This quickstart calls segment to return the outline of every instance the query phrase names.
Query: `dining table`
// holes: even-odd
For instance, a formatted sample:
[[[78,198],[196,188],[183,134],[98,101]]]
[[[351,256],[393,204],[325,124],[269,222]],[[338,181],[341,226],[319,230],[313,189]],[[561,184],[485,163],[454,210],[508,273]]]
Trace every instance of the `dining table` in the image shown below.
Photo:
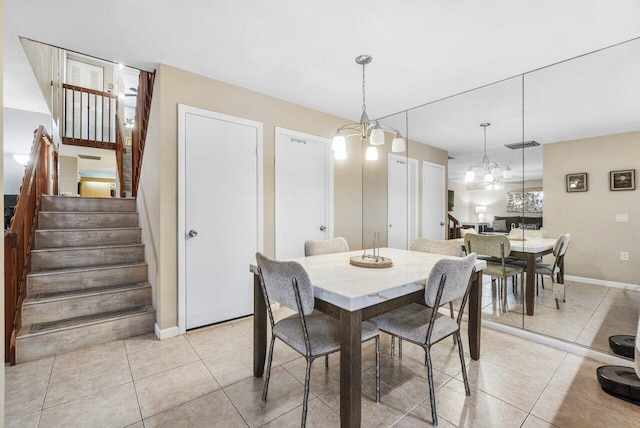
[[[511,250],[508,256],[515,258],[526,260],[525,275],[525,307],[527,315],[533,316],[535,309],[535,269],[536,259],[552,252],[557,239],[543,238],[532,238],[528,237],[522,238],[507,236],[510,242]],[[564,267],[560,266],[559,282],[564,284]],[[464,238],[457,238],[463,249],[464,247]]]
[[[340,415],[341,427],[361,427],[361,329],[363,321],[412,303],[425,304],[425,282],[437,260],[456,258],[451,256],[388,248],[379,248],[379,255],[391,259],[393,266],[385,268],[368,268],[350,265],[350,257],[363,255],[362,250],[290,259],[300,263],[308,274],[313,286],[316,309],[339,320],[341,332],[340,365]],[[267,326],[266,307],[256,266],[251,263],[250,270],[254,275],[254,307],[253,370],[256,377],[263,376],[267,344]],[[480,359],[482,271],[486,266],[486,261],[478,260],[472,277],[469,297],[468,324],[469,351],[472,359]]]

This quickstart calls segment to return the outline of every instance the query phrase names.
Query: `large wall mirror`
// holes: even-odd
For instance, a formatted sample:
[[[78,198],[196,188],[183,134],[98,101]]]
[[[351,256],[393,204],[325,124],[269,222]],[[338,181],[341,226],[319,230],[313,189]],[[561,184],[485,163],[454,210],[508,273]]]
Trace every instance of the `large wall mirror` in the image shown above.
[[[617,334],[635,335],[640,304],[640,274],[636,258],[640,253],[637,222],[640,217],[635,175],[640,169],[640,38],[382,118],[380,123],[399,130],[407,139],[406,153],[391,153],[391,133],[375,161],[363,159],[363,238],[367,247],[371,247],[374,232],[380,232],[379,245],[406,249],[415,236],[447,240],[454,220],[462,233],[509,234],[512,254],[525,253],[535,239],[555,240],[568,233],[571,239],[563,260],[564,277],[531,276],[532,298],[525,299],[525,285],[510,278],[502,286],[484,276],[482,318],[604,352],[610,352],[608,337]],[[550,253],[535,260],[553,267],[556,257]],[[499,164],[491,171],[483,171],[478,165],[488,160]]]

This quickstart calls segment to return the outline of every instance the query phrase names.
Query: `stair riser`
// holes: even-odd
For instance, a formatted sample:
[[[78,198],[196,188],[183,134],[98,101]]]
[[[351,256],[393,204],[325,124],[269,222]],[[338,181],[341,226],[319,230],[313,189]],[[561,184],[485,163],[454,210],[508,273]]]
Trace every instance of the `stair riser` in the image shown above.
[[[43,196],[41,211],[59,211],[82,212],[136,212],[136,203],[135,199],[103,198],[69,197],[63,197]]]
[[[18,363],[32,360],[84,347],[152,332],[155,319],[155,312],[150,312],[134,316],[126,317],[86,326],[67,329],[46,334],[23,337],[18,336],[16,344],[16,357]]]
[[[35,240],[35,249],[50,248],[86,246],[112,245],[135,244],[141,243],[141,229],[101,229],[99,230],[75,230],[71,231],[63,230],[42,230],[36,231]]]
[[[93,249],[75,249],[52,251],[36,252],[32,252],[31,263],[31,272],[36,272],[46,269],[57,269],[74,267],[107,265],[125,263],[139,262],[144,261],[144,247],[140,245],[132,247],[120,247]]]
[[[110,228],[138,227],[138,213],[86,213],[46,212],[40,211],[38,221],[38,227],[40,230],[51,229],[87,229]]]
[[[23,305],[22,318],[22,325],[30,325],[36,323],[41,323],[82,316],[125,309],[140,306],[146,306],[151,305],[151,287],[137,287],[130,289],[96,295],[80,296],[55,301],[30,304]]]
[[[32,296],[39,293],[48,293],[68,291],[80,289],[89,289],[102,287],[143,281],[147,281],[148,277],[148,264],[144,264],[122,267],[92,270],[78,272],[41,274],[27,277],[27,296]]]

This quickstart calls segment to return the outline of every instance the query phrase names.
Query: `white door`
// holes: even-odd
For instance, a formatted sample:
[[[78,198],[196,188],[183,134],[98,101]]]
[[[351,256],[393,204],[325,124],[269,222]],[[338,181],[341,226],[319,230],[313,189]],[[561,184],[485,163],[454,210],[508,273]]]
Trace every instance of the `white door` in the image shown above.
[[[255,253],[262,250],[262,124],[255,122],[185,106],[179,106],[179,149],[183,156],[179,160],[181,169],[179,173],[181,198],[180,202],[179,235],[184,253],[179,255],[179,260],[184,258],[183,282],[185,326],[189,329],[247,315],[253,314],[253,282],[249,267],[250,263],[255,263]]]
[[[445,213],[445,171],[443,165],[423,161],[422,186],[422,229],[421,236],[430,239],[437,240],[441,240],[445,239],[446,226]]]
[[[418,165],[417,160],[392,154],[388,154],[388,248],[408,249],[411,241],[417,236],[418,213],[417,204]]]
[[[276,127],[275,165],[275,254],[278,259],[304,257],[304,241],[311,239],[326,239],[333,236],[332,224],[333,210],[333,167],[330,140],[325,138],[301,133]]]

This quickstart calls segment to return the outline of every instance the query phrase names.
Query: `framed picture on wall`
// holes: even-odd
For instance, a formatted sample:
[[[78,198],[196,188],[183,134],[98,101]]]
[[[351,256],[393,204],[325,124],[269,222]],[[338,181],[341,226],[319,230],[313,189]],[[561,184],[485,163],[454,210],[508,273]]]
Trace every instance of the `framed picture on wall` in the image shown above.
[[[566,192],[585,192],[588,190],[587,173],[574,173],[566,175]]]
[[[610,191],[631,190],[636,190],[635,175],[635,169],[629,169],[631,170],[610,171]]]

